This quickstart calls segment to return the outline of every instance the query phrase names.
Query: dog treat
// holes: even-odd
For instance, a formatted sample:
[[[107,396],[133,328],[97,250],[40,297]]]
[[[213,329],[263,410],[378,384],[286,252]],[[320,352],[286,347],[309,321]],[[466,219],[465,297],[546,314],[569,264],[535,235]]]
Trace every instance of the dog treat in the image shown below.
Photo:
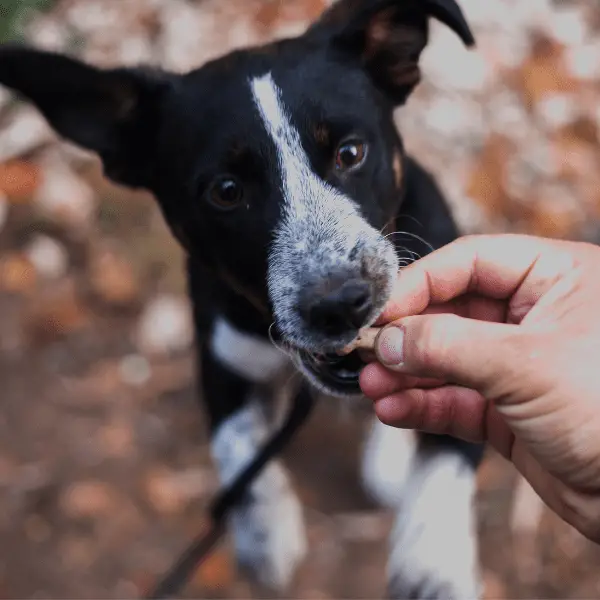
[[[357,349],[370,350],[374,350],[375,339],[382,328],[372,327],[365,327],[359,331],[358,336],[349,344],[339,351],[339,355],[346,355]]]

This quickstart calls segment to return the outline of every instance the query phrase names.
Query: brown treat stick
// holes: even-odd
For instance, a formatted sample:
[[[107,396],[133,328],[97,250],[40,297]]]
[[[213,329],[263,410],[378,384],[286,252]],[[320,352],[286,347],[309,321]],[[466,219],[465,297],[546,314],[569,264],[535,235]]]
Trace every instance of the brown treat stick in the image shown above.
[[[381,328],[373,327],[365,327],[359,331],[359,335],[353,341],[338,352],[341,355],[346,355],[357,349],[370,350],[374,350],[375,339],[381,330]]]

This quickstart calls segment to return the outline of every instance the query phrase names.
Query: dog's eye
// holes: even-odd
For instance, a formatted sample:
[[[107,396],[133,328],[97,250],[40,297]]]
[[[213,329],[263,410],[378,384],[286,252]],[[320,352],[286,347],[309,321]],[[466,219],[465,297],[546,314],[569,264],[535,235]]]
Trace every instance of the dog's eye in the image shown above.
[[[336,169],[342,171],[350,170],[359,166],[363,163],[366,153],[366,145],[359,141],[348,141],[340,145],[337,151],[336,158]]]
[[[221,178],[214,182],[209,192],[209,198],[212,204],[219,208],[229,210],[239,206],[243,198],[243,190],[241,185],[236,179],[229,177]]]

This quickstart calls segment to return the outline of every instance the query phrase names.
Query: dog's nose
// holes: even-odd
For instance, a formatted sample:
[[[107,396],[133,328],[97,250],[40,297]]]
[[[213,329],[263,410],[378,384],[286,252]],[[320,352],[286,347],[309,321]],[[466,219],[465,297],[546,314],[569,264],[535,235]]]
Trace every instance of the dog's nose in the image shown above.
[[[306,303],[304,312],[306,319],[311,327],[317,329],[326,334],[333,335],[339,335],[363,326],[372,308],[371,289],[369,284],[360,280],[349,280],[333,290],[320,297],[314,297]]]

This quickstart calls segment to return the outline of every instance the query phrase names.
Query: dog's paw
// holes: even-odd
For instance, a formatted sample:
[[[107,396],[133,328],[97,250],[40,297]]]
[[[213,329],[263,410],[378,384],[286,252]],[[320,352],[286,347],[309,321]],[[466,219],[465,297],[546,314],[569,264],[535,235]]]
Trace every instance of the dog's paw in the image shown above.
[[[461,457],[454,455],[441,455],[420,466],[408,487],[405,501],[398,511],[397,519],[390,538],[391,548],[388,563],[388,594],[393,599],[477,600],[481,594],[475,516],[472,500],[474,488],[474,473],[470,468],[465,468]]]
[[[252,580],[272,590],[280,592],[288,588],[298,567],[306,556],[307,542],[302,507],[279,465],[273,464],[268,467],[247,496],[243,504],[233,511],[230,523],[238,564]]]
[[[392,554],[388,567],[388,597],[394,600],[416,599],[421,600],[479,600],[481,592],[472,550],[464,546],[466,542],[453,544],[451,540],[445,540],[443,532],[427,532],[427,525],[419,530],[415,529],[410,537],[403,538],[405,545],[400,540],[396,542],[396,551]]]
[[[388,586],[388,599],[393,600],[478,600],[481,596],[479,586],[470,580],[462,581],[457,581],[450,578],[446,580],[441,578],[439,574],[422,572],[409,574],[405,573],[394,575],[390,580]]]

